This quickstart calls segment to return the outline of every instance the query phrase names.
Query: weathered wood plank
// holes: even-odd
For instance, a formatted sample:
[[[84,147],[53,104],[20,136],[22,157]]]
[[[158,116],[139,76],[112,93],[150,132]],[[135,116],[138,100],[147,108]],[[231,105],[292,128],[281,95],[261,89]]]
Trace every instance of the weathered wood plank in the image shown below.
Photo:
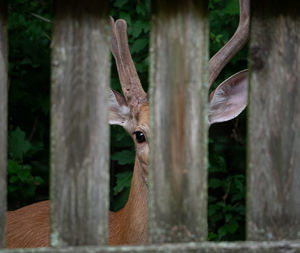
[[[248,230],[248,240],[263,240],[300,239],[300,151],[300,30],[299,1],[270,1],[252,0],[252,24],[250,52],[251,56],[251,77],[249,137],[248,208],[247,224]]]
[[[0,248],[4,247],[5,243],[6,205],[6,186],[7,152],[7,83],[7,56],[8,52],[7,43],[7,22],[6,18],[7,14],[7,1],[3,0],[5,1],[0,1]]]
[[[208,34],[207,1],[185,0],[170,1],[164,0],[158,0],[153,2],[153,9],[151,39],[151,74],[150,78],[151,84],[151,132],[150,185],[151,189],[150,226],[151,242],[181,242],[205,240],[207,235],[207,114],[206,106],[208,93],[207,86]]]
[[[105,246],[93,247],[76,247],[54,248],[27,249],[5,250],[0,250],[0,253],[94,253],[133,252],[153,253],[158,252],[181,253],[185,252],[190,253],[237,253],[255,253],[259,252],[264,253],[300,253],[300,243],[291,241],[273,242],[251,242],[225,242],[215,243],[211,242],[195,243],[181,243],[153,245],[137,246],[132,246],[110,247]]]
[[[108,108],[107,101],[110,72],[109,55],[109,29],[108,2],[95,0],[85,1],[62,1],[56,0],[55,5],[55,17],[52,46],[52,97],[51,130],[51,217],[52,224],[51,231],[51,245],[55,246],[70,245],[99,245],[107,242],[108,236],[108,200],[109,196],[108,167],[109,136],[108,119]]]

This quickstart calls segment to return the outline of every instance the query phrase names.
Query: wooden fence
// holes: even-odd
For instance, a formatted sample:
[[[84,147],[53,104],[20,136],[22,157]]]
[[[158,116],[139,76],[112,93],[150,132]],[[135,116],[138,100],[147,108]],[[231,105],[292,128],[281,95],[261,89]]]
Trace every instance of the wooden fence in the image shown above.
[[[150,76],[152,109],[151,124],[151,163],[150,244],[146,246],[107,247],[108,231],[108,146],[109,142],[107,91],[109,84],[109,42],[108,5],[105,1],[90,0],[56,1],[52,46],[51,194],[51,249],[36,249],[0,250],[1,253],[14,252],[216,252],[300,252],[300,44],[300,1],[286,0],[252,0],[251,38],[249,56],[250,79],[248,139],[247,202],[247,242],[215,243],[206,242],[207,232],[207,113],[208,11],[207,0],[178,0],[174,1],[160,0],[153,1],[151,44],[151,72]],[[7,45],[6,18],[7,4],[5,0],[0,0],[0,246],[4,247],[5,237],[6,184],[7,87]],[[191,132],[173,145],[171,156],[169,143],[174,132],[183,130]],[[184,121],[172,126],[172,130],[161,125],[168,126],[180,110],[185,110]],[[171,159],[175,155],[181,169],[187,172],[184,177],[179,179]],[[84,217],[84,221],[77,222],[75,217]],[[179,180],[169,180],[175,176]]]

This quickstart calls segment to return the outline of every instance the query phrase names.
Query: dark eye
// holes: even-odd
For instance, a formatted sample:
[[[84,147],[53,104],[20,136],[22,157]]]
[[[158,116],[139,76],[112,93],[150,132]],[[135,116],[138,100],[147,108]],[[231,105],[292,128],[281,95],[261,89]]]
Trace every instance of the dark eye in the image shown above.
[[[136,131],[132,134],[134,134],[138,143],[142,143],[146,141],[146,139],[144,133],[140,131]]]

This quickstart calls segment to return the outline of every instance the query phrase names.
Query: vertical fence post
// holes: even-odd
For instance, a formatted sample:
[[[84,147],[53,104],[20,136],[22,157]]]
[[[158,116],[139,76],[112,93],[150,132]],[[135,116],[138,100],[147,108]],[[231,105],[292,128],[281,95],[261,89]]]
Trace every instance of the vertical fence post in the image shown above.
[[[7,44],[7,3],[5,0],[0,2],[0,248],[5,246],[5,242],[6,206],[6,181],[7,159],[7,83],[7,49],[8,51]]]
[[[207,1],[185,0],[170,1],[166,0],[156,0],[153,4],[153,9],[151,39],[151,72],[150,76],[151,86],[151,122],[150,187],[151,191],[150,198],[151,202],[150,209],[150,240],[157,243],[166,242],[180,242],[205,240],[207,236],[207,106],[208,89],[207,74],[208,48],[208,30]]]
[[[94,245],[105,244],[108,239],[108,202],[109,194],[108,155],[109,147],[108,106],[107,102],[110,72],[109,55],[109,26],[108,1],[86,0],[61,1],[57,0],[55,4],[55,15],[52,45],[52,91],[51,130],[51,246],[76,245]]]
[[[248,240],[265,240],[300,239],[300,123],[300,18],[299,14],[300,6],[299,1],[286,0],[286,1],[252,0],[252,25],[250,50],[251,64],[251,86],[250,99],[249,141],[248,194],[248,207],[247,228]]]

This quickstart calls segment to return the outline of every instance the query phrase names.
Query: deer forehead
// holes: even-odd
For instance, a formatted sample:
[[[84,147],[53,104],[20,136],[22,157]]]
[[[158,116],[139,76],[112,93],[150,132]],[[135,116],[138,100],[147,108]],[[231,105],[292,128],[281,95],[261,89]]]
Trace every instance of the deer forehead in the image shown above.
[[[149,126],[149,104],[147,103],[143,104],[141,104],[138,108],[138,109],[135,113],[135,117],[137,124],[138,125]]]

